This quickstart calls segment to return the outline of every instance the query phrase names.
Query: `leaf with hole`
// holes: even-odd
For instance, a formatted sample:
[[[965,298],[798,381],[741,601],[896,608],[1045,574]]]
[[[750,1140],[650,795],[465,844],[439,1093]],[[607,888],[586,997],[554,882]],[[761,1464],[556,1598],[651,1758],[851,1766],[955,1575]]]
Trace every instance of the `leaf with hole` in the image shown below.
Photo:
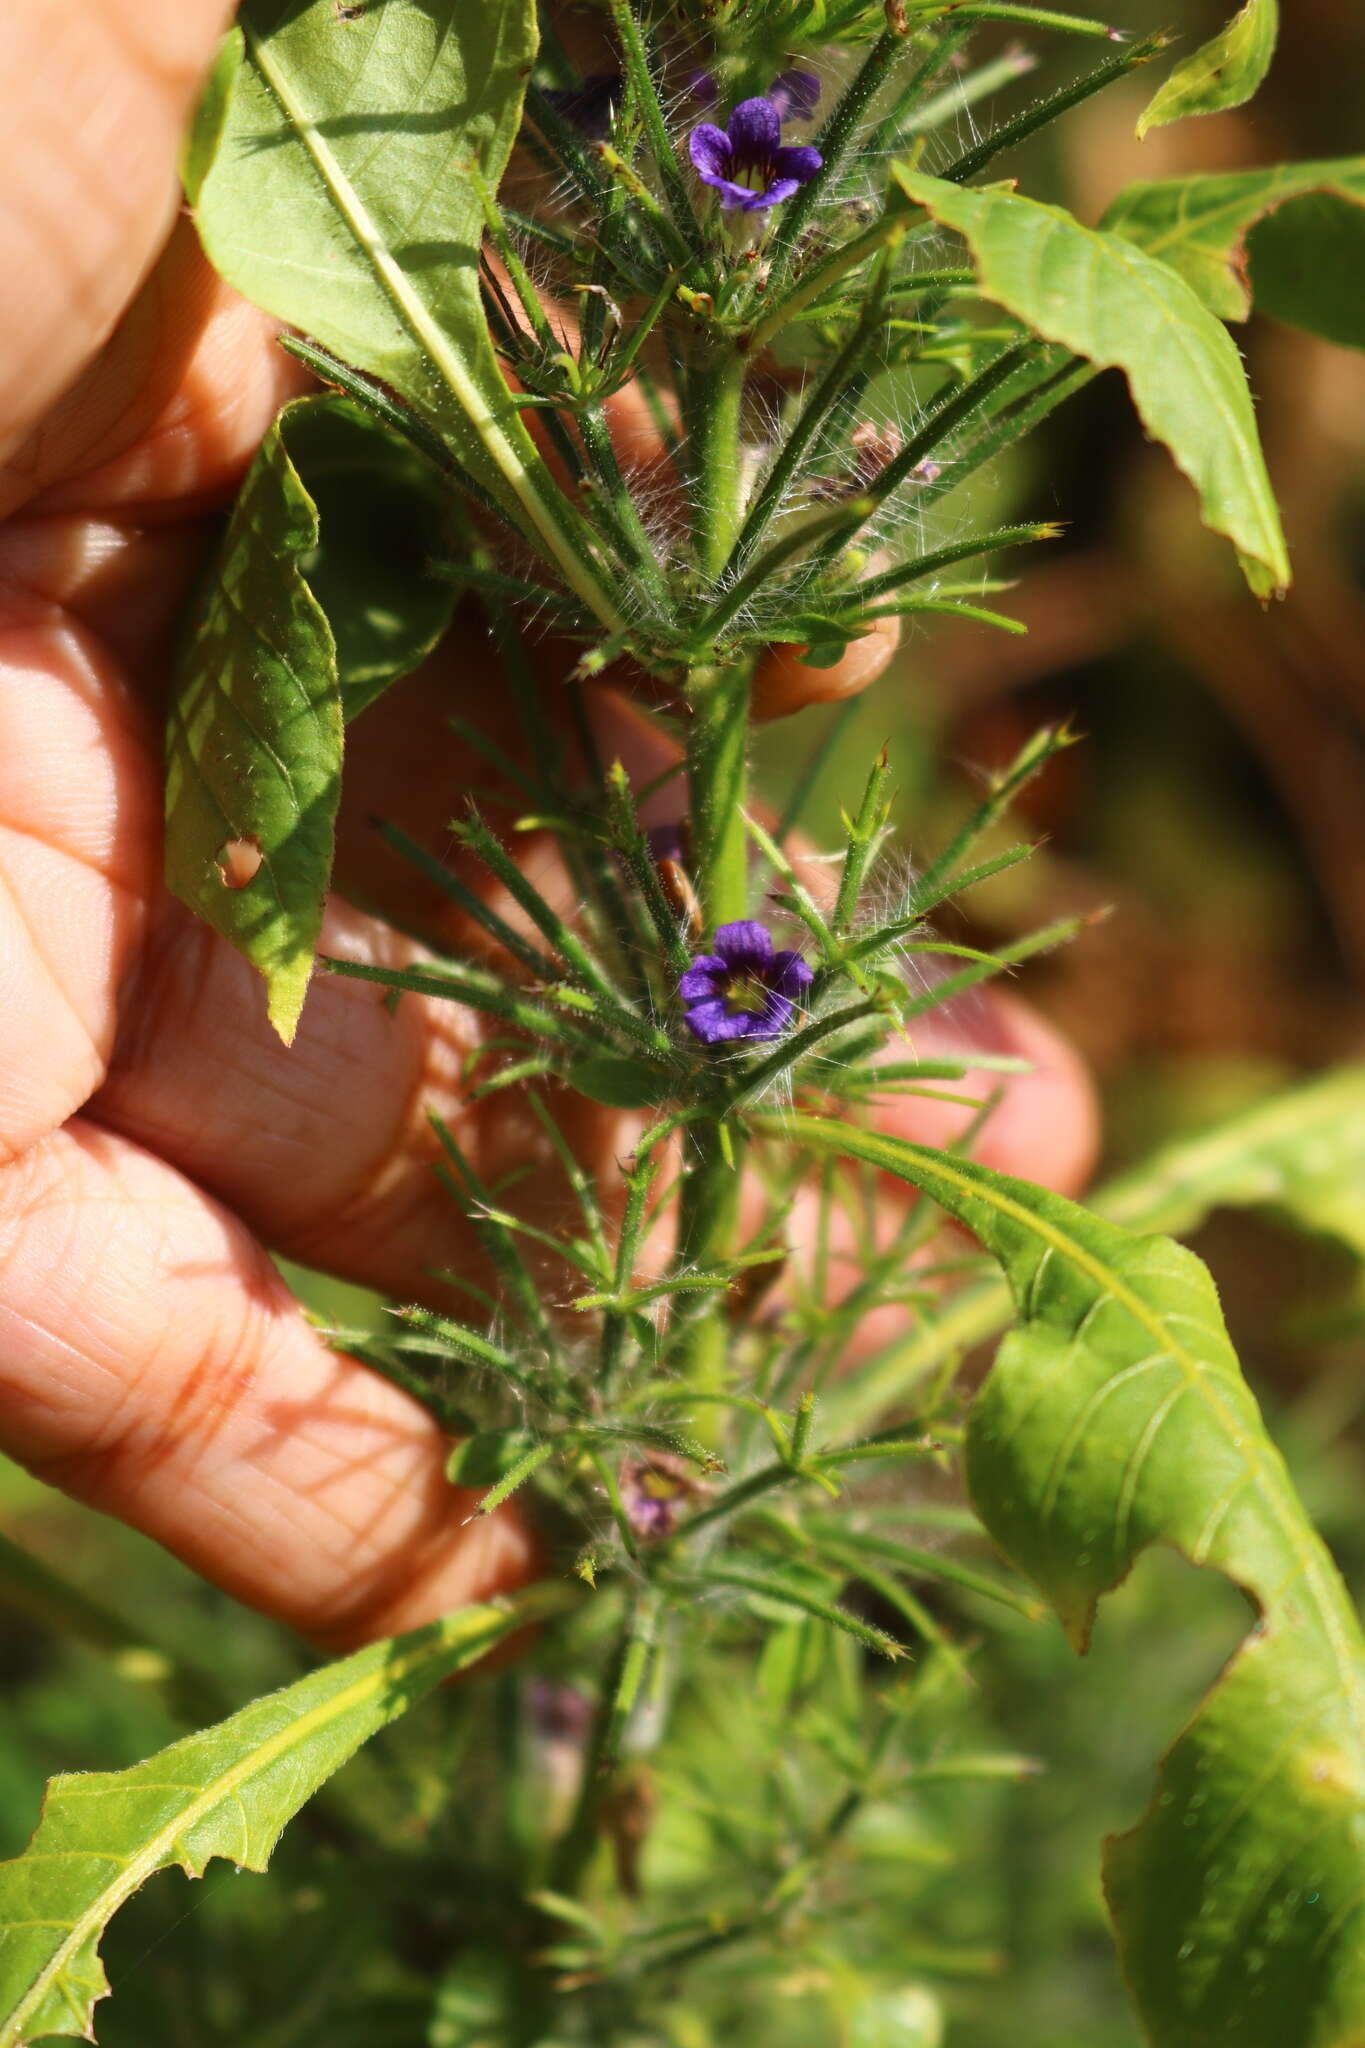
[[[770,1113],[751,1119],[758,1130],[881,1169],[919,1189],[973,1231],[1004,1267],[1019,1317],[970,1413],[966,1475],[986,1529],[1043,1590],[1078,1647],[1085,1647],[1098,1597],[1121,1583],[1144,1547],[1161,1542],[1241,1587],[1256,1612],[1256,1624],[1161,1765],[1156,1796],[1139,1825],[1105,1845],[1105,1885],[1126,1977],[1156,2048],[1209,2048],[1233,2037],[1288,2048],[1349,2048],[1365,2034],[1365,1642],[1335,1566],[1305,1515],[1238,1367],[1206,1268],[1169,1238],[1136,1236],[1056,1195],[963,1160],[826,1119]]]
[[[343,751],[343,720],[429,653],[449,617],[453,588],[432,575],[428,550],[439,546],[442,486],[434,471],[399,437],[343,399],[303,399],[287,406],[267,434],[244,483],[181,654],[168,724],[166,879],[171,889],[254,965],[266,981],[269,1019],[286,1043],[293,1038],[310,978],[331,870]],[[368,502],[385,510],[388,531],[372,534],[358,508]]]
[[[1143,425],[1164,445],[1198,492],[1204,524],[1232,540],[1251,588],[1263,597],[1289,585],[1290,569],[1278,512],[1267,475],[1241,359],[1230,337],[1180,275],[1121,236],[1084,227],[1069,214],[998,187],[967,189],[897,167],[892,175],[904,198],[963,236],[977,263],[979,289],[1039,334],[1102,367],[1122,368]]]

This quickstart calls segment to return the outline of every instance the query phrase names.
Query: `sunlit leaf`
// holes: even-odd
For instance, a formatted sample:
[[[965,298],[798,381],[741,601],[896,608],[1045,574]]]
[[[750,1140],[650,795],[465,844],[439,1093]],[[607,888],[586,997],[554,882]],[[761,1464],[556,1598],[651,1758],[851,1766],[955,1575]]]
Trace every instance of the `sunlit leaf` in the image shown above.
[[[284,1826],[361,1744],[451,1673],[472,1663],[524,1622],[563,1604],[563,1590],[554,1586],[501,1603],[473,1607],[408,1635],[375,1644],[249,1706],[222,1723],[184,1739],[127,1771],[65,1775],[51,1781],[39,1827],[24,1854],[0,1866],[0,2048],[11,2048],[50,2035],[90,2037],[92,2007],[109,1989],[97,1947],[109,1919],[155,1871],[177,1865],[197,1877],[215,1855],[246,1869],[263,1871]]]
[[[752,1119],[757,1128],[888,1171],[923,1191],[972,1230],[1005,1268],[1019,1319],[972,1409],[967,1446],[968,1485],[987,1530],[1045,1592],[1078,1647],[1085,1646],[1098,1597],[1121,1582],[1144,1547],[1159,1543],[1227,1576],[1255,1605],[1257,1624],[1161,1765],[1157,1796],[1137,1827],[1106,1845],[1105,1881],[1126,1975],[1156,2048],[1206,2048],[1233,2037],[1291,2048],[1349,2048],[1365,2023],[1365,1643],[1334,1564],[1307,1519],[1236,1363],[1208,1272],[1192,1254],[1164,1237],[1136,1236],[1051,1193],[946,1155],[822,1118],[769,1114]]]
[[[287,453],[283,425],[276,423],[262,445],[240,494],[193,632],[185,644],[168,724],[166,875],[168,887],[249,959],[265,979],[270,1020],[286,1043],[293,1038],[310,976],[332,861],[343,742],[342,710],[333,635],[302,568],[319,543],[318,513]]]
[[[499,372],[482,309],[477,275],[484,216],[472,170],[495,189],[514,140],[537,37],[532,0],[501,0],[495,8],[459,0],[386,0],[380,6],[340,7],[331,0],[249,0],[240,15],[246,53],[217,130],[217,151],[201,176],[194,214],[205,250],[222,275],[249,299],[321,342],[345,363],[379,378],[445,439],[474,477],[559,566],[570,586],[613,627],[621,624]]]
[[[1141,139],[1150,129],[1190,116],[1214,113],[1242,105],[1254,95],[1265,78],[1274,55],[1279,25],[1278,0],[1249,0],[1220,33],[1178,65],[1144,110],[1136,130]]]
[[[266,981],[269,1018],[286,1042],[292,1039],[309,981],[331,869],[343,750],[343,720],[429,652],[449,616],[452,586],[432,576],[428,556],[440,533],[439,482],[405,443],[342,399],[303,399],[286,408],[265,438],[243,486],[181,658],[168,726],[166,875],[170,888],[249,959]],[[383,525],[368,533],[364,520],[382,514]]]
[[[899,168],[893,174],[906,198],[964,236],[976,261],[981,292],[1051,341],[1063,344],[1096,365],[1123,369],[1143,424],[1169,451],[1198,492],[1204,523],[1233,541],[1252,589],[1264,596],[1289,584],[1290,572],[1281,525],[1267,475],[1241,359],[1230,337],[1181,276],[1121,236],[1084,227],[1066,212],[997,188],[968,189]]]
[[[1214,314],[1225,320],[1244,320],[1254,308],[1341,344],[1365,349],[1365,158],[1351,158],[1143,183],[1126,188],[1107,210],[1102,226],[1129,239],[1180,273]]]

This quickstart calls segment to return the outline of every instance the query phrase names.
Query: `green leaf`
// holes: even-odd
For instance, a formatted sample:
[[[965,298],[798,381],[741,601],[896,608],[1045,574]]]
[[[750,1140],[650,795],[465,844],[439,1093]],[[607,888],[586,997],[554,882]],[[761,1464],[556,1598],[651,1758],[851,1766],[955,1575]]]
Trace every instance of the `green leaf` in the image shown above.
[[[1096,365],[1123,369],[1144,427],[1164,444],[1198,491],[1204,523],[1233,541],[1252,589],[1263,596],[1289,585],[1290,573],[1283,535],[1265,467],[1241,360],[1230,338],[1181,276],[1121,236],[1086,228],[1064,211],[998,188],[967,189],[896,167],[892,174],[908,199],[963,235],[977,262],[980,290],[1048,340],[1063,344]]]
[[[563,1588],[549,1586],[511,1601],[475,1606],[404,1636],[376,1644],[317,1671],[123,1772],[65,1775],[51,1781],[38,1829],[24,1855],[0,1865],[0,2048],[13,2048],[49,2035],[89,2037],[93,2005],[109,1990],[97,1946],[110,1917],[157,1870],[175,1865],[198,1877],[214,1855],[262,1872],[286,1823],[360,1745],[450,1674],[471,1664],[526,1621],[564,1604]]]
[[[332,860],[343,742],[341,700],[332,630],[303,570],[319,545],[319,517],[286,448],[288,409],[267,435],[242,487],[195,625],[183,653],[168,724],[166,881],[174,893],[241,952],[266,979],[269,1019],[286,1044],[294,1035],[312,969]]]
[[[1252,97],[1266,77],[1274,54],[1279,27],[1278,0],[1249,0],[1221,33],[1180,63],[1149,103],[1138,122],[1137,133],[1140,140],[1151,129],[1190,116],[1208,114],[1240,106]]]
[[[1137,1827],[1106,1845],[1105,1880],[1125,1973],[1157,2048],[1205,2048],[1235,2037],[1285,2048],[1349,2048],[1365,2028],[1365,1646],[1334,1565],[1306,1518],[1231,1351],[1209,1273],[1191,1253],[1163,1238],[1135,1236],[1055,1195],[956,1158],[821,1118],[769,1114],[752,1122],[803,1146],[854,1158],[909,1181],[973,1231],[1004,1267],[1020,1316],[972,1410],[967,1443],[968,1483],[986,1528],[1047,1595],[1077,1646],[1084,1647],[1098,1596],[1120,1583],[1143,1548],[1161,1542],[1241,1586],[1258,1610],[1257,1624],[1161,1765],[1157,1797]]]
[[[348,400],[331,397],[303,401],[287,409],[284,428],[289,456],[317,510],[320,531],[317,546],[301,558],[300,567],[328,619],[334,639],[344,719],[350,722],[393,682],[419,665],[433,650],[450,623],[458,586],[440,567],[448,553],[445,524],[450,485],[413,447]]]
[[[446,1476],[454,1484],[467,1488],[488,1488],[499,1482],[523,1460],[528,1452],[537,1448],[541,1441],[534,1433],[519,1429],[481,1430],[455,1446],[447,1461]]]
[[[484,216],[472,170],[495,189],[517,132],[523,89],[538,44],[533,1],[397,0],[346,10],[327,0],[249,0],[241,15],[246,57],[233,85],[214,156],[199,184],[195,216],[206,252],[221,274],[249,299],[323,343],[347,364],[372,374],[417,411],[613,631],[623,623],[580,536],[582,529],[542,461],[501,376],[483,314],[477,277]]]
[[[244,57],[244,42],[240,29],[233,28],[223,38],[181,150],[180,177],[188,202],[192,208],[197,202],[203,180],[219,147],[236,78]]]
[[[1365,1064],[1339,1068],[1232,1117],[1197,1136],[1177,1139],[1104,1189],[1098,1203],[1106,1217],[1123,1224],[1184,1235],[1197,1227],[1216,1206],[1268,1207],[1301,1229],[1333,1237],[1365,1260]]]
[[[428,654],[449,618],[453,586],[431,574],[430,553],[439,547],[442,485],[435,472],[396,435],[344,399],[306,398],[286,407],[263,441],[241,491],[182,656],[168,727],[166,876],[171,889],[250,960],[266,979],[269,1019],[287,1044],[293,1037],[310,977],[331,870],[343,748],[343,721]]]
[[[1365,159],[1359,157],[1137,184],[1125,189],[1107,210],[1102,226],[1129,239],[1180,273],[1212,312],[1225,320],[1245,320],[1253,308],[1347,346],[1365,349]]]
[[[670,1088],[668,1075],[655,1063],[607,1055],[586,1057],[570,1068],[566,1077],[569,1084],[580,1094],[601,1105],[625,1110],[655,1107],[666,1099]]]

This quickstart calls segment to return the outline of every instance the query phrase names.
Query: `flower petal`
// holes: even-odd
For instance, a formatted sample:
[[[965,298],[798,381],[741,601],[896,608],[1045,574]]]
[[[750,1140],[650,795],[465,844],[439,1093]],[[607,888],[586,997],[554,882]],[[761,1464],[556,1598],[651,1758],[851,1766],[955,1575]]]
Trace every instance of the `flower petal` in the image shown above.
[[[750,1040],[765,1041],[780,1037],[786,1030],[793,1017],[793,1005],[785,996],[772,995],[761,1014],[748,1012],[740,1013],[746,1029],[743,1035]]]
[[[814,979],[814,970],[798,952],[790,950],[776,952],[773,962],[773,971],[769,977],[770,986],[784,997],[796,997],[811,985]]]
[[[771,935],[763,924],[754,920],[742,920],[718,926],[715,933],[716,950],[730,970],[744,970],[762,973],[770,967],[774,955]]]
[[[677,991],[684,1002],[705,1000],[718,992],[717,984],[728,978],[729,968],[725,960],[716,955],[695,957],[680,979]]]
[[[744,210],[754,212],[767,209],[790,198],[799,189],[797,180],[789,178],[772,181],[761,193],[747,193]]]
[[[713,177],[701,172],[702,181],[716,190],[722,210],[737,210],[751,211],[765,209],[770,202],[765,194],[756,193],[748,187],[724,178]]]
[[[732,167],[734,153],[730,139],[726,133],[712,123],[703,122],[694,127],[689,137],[688,148],[692,164],[704,181],[710,183],[718,183]]]
[[[768,98],[756,98],[740,102],[731,113],[727,126],[728,139],[735,159],[743,163],[766,166],[779,145],[781,124],[777,110]]]
[[[685,1022],[696,1037],[706,1043],[713,1043],[732,1035],[729,1029],[733,1019],[723,1000],[718,996],[692,1005],[685,1012]]]
[[[687,1013],[687,1022],[697,1036],[708,1043],[729,1042],[746,1039],[754,1035],[755,1028],[762,1026],[763,1020],[751,1012],[731,1012],[722,1001],[713,1005],[703,1006],[704,1012],[695,1009]]]
[[[767,96],[778,112],[780,121],[809,118],[819,101],[822,89],[821,81],[816,74],[798,69],[790,69],[779,74],[770,88]]]
[[[772,162],[775,179],[782,181],[793,179],[798,185],[808,183],[823,166],[823,158],[818,150],[808,145],[783,145],[774,152]]]

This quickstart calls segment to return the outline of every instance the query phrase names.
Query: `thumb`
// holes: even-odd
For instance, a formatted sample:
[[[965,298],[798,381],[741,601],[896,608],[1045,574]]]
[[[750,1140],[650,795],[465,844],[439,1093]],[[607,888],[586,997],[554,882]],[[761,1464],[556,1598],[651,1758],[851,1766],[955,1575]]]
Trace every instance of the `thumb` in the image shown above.
[[[46,0],[44,5],[0,8],[0,76],[12,82],[0,135],[0,273],[8,282],[0,378],[0,460],[4,459],[103,344],[164,241],[178,205],[177,158],[180,140],[219,36],[232,16],[231,0]]]

